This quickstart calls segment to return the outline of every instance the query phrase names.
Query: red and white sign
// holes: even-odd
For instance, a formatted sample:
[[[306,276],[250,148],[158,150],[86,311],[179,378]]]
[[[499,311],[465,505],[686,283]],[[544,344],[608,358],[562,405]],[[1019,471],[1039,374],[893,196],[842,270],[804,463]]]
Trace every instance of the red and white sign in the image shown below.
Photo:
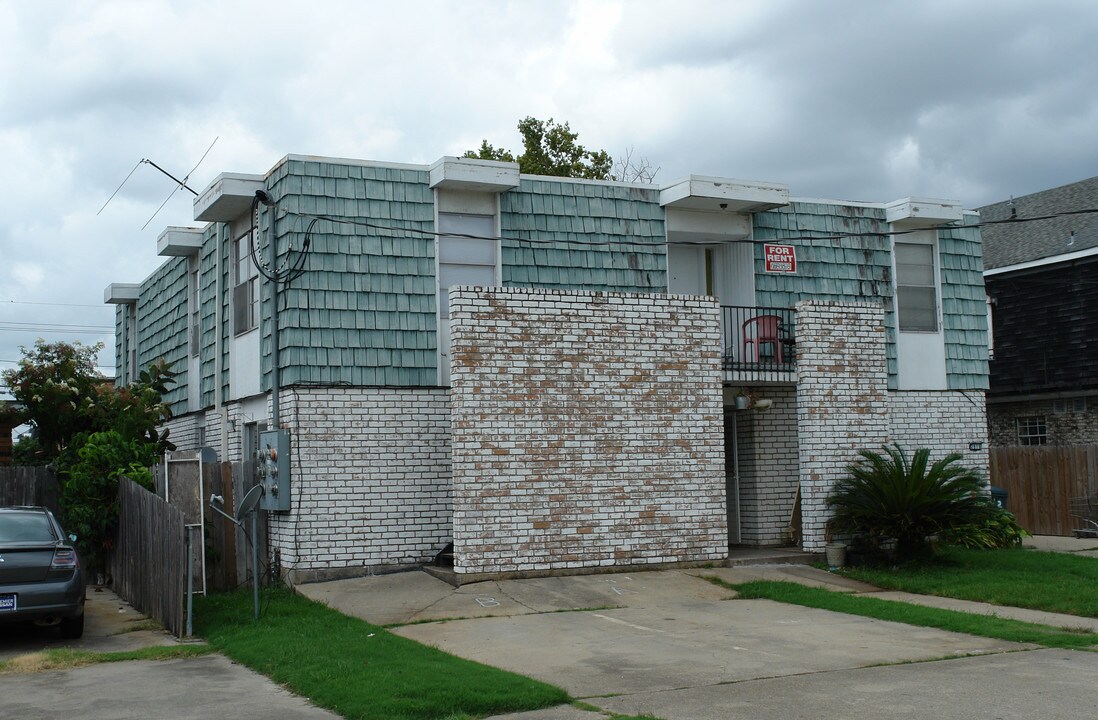
[[[796,258],[794,246],[788,245],[764,244],[765,272],[770,273],[796,273]]]

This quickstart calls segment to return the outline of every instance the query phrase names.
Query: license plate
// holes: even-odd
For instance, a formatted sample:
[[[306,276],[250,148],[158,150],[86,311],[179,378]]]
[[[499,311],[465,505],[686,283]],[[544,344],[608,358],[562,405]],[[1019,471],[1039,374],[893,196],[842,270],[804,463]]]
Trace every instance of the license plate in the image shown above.
[[[0,613],[7,612],[14,612],[17,608],[17,596],[14,594],[0,594]]]

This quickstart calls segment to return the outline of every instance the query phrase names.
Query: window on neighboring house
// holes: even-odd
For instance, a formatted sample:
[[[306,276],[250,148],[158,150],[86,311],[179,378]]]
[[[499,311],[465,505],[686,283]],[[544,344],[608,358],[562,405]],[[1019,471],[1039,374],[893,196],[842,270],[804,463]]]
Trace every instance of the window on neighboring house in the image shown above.
[[[897,308],[900,331],[937,332],[938,328],[937,314],[937,290],[935,277],[934,244],[896,242],[895,246],[896,262]]]
[[[1028,416],[1016,418],[1018,443],[1023,446],[1040,445],[1046,445],[1048,442],[1046,420],[1044,416]]]
[[[199,293],[199,270],[197,258],[192,258],[189,276],[188,302],[189,308],[189,340],[190,356],[195,357],[199,356],[200,346],[200,316]]]
[[[488,215],[478,215],[447,213],[439,213],[439,232],[444,234],[439,237],[438,272],[439,295],[438,300],[439,316],[444,319],[449,317],[448,292],[451,287],[458,285],[495,286],[497,282],[497,270],[499,255],[499,241],[491,238],[495,236],[495,217]],[[477,236],[473,237],[461,237],[457,235]],[[453,237],[444,233],[454,233]]]
[[[250,248],[251,230],[237,238],[234,245],[233,331],[235,336],[249,331],[258,326],[259,313],[258,282],[259,271],[251,259]]]

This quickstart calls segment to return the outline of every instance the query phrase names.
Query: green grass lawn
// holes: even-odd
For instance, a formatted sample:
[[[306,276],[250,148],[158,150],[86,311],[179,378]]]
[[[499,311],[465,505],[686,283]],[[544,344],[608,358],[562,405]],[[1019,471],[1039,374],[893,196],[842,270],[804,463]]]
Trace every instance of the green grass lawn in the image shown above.
[[[973,614],[927,607],[805,586],[791,582],[755,581],[734,586],[714,577],[709,577],[710,582],[734,589],[740,598],[747,599],[761,598],[866,617],[999,639],[1014,642],[1031,643],[1058,648],[1087,648],[1098,645],[1098,634],[1087,632],[1067,630],[991,616]]]
[[[1098,618],[1098,559],[1059,553],[1024,550],[969,550],[958,548],[944,548],[939,563],[908,566],[892,569],[848,568],[841,571],[844,575],[883,588],[903,591]]]
[[[223,654],[262,673],[319,706],[353,719],[459,719],[541,708],[569,702],[569,696],[561,689],[524,677],[453,656],[396,635],[285,590],[274,591],[263,618],[253,622],[252,596],[248,591],[208,596],[196,605],[195,631]]]

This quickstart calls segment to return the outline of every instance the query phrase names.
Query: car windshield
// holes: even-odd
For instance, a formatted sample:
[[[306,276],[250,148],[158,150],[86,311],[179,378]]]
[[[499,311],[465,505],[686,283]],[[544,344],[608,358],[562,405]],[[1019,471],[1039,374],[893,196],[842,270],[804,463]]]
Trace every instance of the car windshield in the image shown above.
[[[13,544],[52,543],[57,540],[50,522],[45,514],[40,512],[0,512],[0,545]]]

